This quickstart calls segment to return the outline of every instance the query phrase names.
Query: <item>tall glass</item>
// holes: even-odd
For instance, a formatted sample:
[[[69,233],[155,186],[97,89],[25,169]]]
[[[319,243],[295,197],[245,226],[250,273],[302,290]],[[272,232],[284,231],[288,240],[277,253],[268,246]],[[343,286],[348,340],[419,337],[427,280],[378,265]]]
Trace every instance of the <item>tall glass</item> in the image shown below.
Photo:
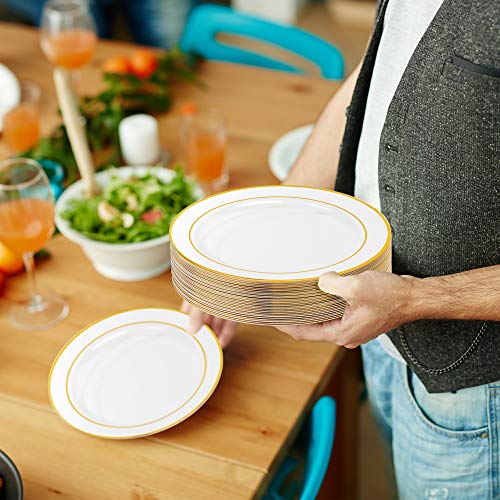
[[[4,137],[10,149],[15,153],[21,153],[31,148],[38,142],[40,135],[40,122],[39,105],[41,93],[40,87],[33,82],[26,80],[20,80],[21,94],[21,102],[15,107],[7,113],[4,119]]]
[[[225,120],[221,112],[214,108],[200,110],[195,106],[191,104],[183,106],[182,115],[181,138],[183,146],[187,172],[199,182],[207,194],[219,191],[226,187],[229,179],[226,160],[227,140],[227,134]]]
[[[97,42],[96,30],[94,22],[90,14],[87,1],[81,0],[48,0],[45,4],[42,15],[41,26],[41,47],[49,61],[56,66],[65,68],[71,71],[77,70],[89,62],[94,52]]]
[[[38,288],[35,276],[33,254],[44,246],[54,232],[54,200],[47,177],[40,165],[33,160],[17,158],[0,162],[0,241],[12,251],[22,254],[31,288],[31,296],[28,300],[12,305],[9,316],[13,324],[19,328],[30,330],[43,329],[53,326],[63,320],[69,314],[69,305],[63,298],[51,292],[41,293]]]

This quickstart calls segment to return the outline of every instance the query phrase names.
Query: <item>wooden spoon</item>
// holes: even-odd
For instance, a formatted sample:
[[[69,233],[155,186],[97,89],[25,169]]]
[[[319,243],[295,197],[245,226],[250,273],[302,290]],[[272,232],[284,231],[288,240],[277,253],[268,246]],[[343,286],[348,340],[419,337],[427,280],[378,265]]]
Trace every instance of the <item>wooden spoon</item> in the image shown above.
[[[93,162],[85,132],[82,118],[77,107],[77,101],[72,88],[70,72],[63,68],[55,68],[53,75],[56,91],[64,122],[79,171],[84,183],[84,191],[87,198],[100,193],[100,189],[95,178],[95,172]]]

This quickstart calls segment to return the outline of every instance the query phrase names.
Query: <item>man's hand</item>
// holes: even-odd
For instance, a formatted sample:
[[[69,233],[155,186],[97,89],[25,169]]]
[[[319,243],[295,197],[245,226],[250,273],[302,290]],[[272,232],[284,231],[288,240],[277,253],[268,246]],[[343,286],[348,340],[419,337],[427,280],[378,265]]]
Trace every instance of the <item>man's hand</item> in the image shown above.
[[[190,316],[190,325],[188,331],[191,335],[196,334],[201,327],[205,325],[211,328],[217,336],[220,342],[222,348],[227,347],[236,334],[237,327],[237,323],[209,315],[191,305],[184,300],[180,310]]]
[[[277,326],[277,328],[298,340],[321,341],[330,342],[350,348],[354,348],[371,340],[381,334],[389,331],[403,324],[417,319],[416,314],[412,307],[412,291],[415,283],[422,280],[408,276],[400,276],[389,273],[377,271],[368,271],[358,275],[344,277],[332,272],[322,275],[319,280],[319,288],[327,293],[342,297],[347,301],[346,309],[342,318],[318,324],[285,326]]]

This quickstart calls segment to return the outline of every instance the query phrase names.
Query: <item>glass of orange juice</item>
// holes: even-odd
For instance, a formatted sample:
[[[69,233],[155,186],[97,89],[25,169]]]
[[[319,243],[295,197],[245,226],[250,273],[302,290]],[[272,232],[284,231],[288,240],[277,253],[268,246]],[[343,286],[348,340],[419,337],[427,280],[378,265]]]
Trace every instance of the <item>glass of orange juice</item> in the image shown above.
[[[184,151],[187,173],[196,179],[202,186],[207,193],[217,192],[227,186],[229,178],[226,161],[227,139],[227,134],[225,120],[221,112],[214,108],[200,110],[195,104],[184,104],[181,111],[183,115],[181,130],[181,139]]]
[[[33,82],[26,80],[20,80],[21,94],[21,100],[20,104],[8,112],[4,119],[4,136],[7,143],[11,150],[15,153],[20,153],[29,149],[35,145],[39,139],[40,135],[40,126],[39,105],[41,93],[40,87]]]
[[[10,309],[9,316],[13,324],[19,328],[30,330],[43,329],[53,326],[63,320],[69,312],[69,306],[66,300],[52,292],[40,293],[35,279],[33,255],[44,246],[54,232],[54,200],[46,174],[38,163],[30,159],[15,158],[0,163],[0,241],[12,251],[23,255],[24,262],[31,288],[31,296],[28,300],[14,304]]]
[[[44,6],[41,23],[41,47],[49,61],[56,66],[65,68],[71,71],[77,70],[89,62],[94,52],[97,42],[96,30],[94,22],[89,12],[87,2],[80,0],[48,0]]]

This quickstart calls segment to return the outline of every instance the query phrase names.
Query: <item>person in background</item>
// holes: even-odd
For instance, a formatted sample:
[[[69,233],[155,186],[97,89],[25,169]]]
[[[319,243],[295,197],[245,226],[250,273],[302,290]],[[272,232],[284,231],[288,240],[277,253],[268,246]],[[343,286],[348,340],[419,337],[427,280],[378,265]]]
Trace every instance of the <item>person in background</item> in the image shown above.
[[[286,183],[336,190],[355,195],[383,211],[392,227],[393,274],[373,271],[345,278],[331,272],[319,278],[320,289],[348,300],[343,318],[321,324],[277,327],[297,340],[324,341],[352,348],[361,345],[369,398],[394,462],[399,495],[402,500],[433,499],[491,500],[500,498],[500,144],[498,103],[500,84],[498,48],[500,44],[500,2],[495,0],[383,0],[379,6],[374,31],[363,61],[326,106]],[[222,346],[227,346],[236,333],[236,324],[208,315],[185,303],[182,309],[191,315],[191,332],[195,332],[206,323],[218,334]]]
[[[138,44],[167,48],[178,43],[182,34],[187,16],[194,4],[194,0],[89,0],[89,5],[97,27],[99,38],[113,38],[114,32],[114,20],[121,15],[134,41]],[[39,25],[45,0],[0,0],[0,4],[8,7],[10,11],[21,19],[34,25]]]

